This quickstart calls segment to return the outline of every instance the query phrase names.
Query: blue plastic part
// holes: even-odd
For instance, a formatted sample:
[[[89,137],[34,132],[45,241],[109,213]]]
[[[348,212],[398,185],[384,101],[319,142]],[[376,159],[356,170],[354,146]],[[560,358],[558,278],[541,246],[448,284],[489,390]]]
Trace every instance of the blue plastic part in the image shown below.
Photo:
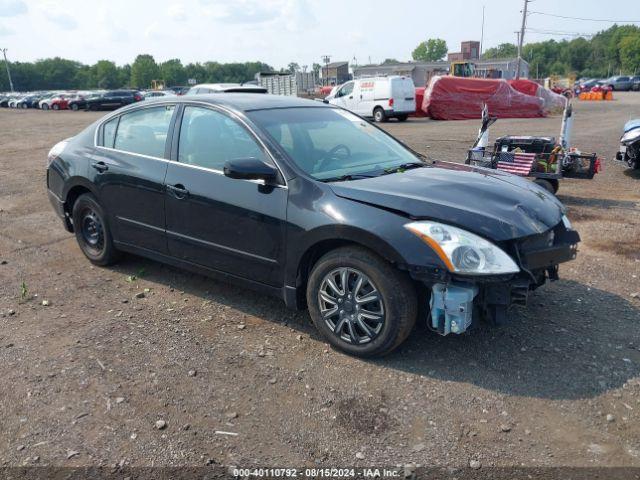
[[[473,318],[473,301],[479,290],[477,286],[471,284],[457,283],[451,283],[447,284],[437,284],[432,287],[432,293],[430,302],[431,312],[431,321],[433,329],[442,335],[447,335],[451,333],[458,334],[464,333],[471,325]]]

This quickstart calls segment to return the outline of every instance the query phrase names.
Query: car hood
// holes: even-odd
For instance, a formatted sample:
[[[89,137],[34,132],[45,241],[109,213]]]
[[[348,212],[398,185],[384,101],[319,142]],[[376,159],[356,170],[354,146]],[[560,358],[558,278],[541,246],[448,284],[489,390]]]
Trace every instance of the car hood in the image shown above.
[[[519,177],[498,171],[439,161],[434,167],[420,168],[373,178],[331,183],[330,188],[340,197],[399,212],[415,219],[429,219],[460,227],[495,241],[503,241],[542,233],[556,226],[561,220],[565,212],[564,208],[555,196],[531,182]]]
[[[635,129],[640,128],[640,119],[635,119],[627,122],[624,127],[624,133],[626,133],[630,131]]]

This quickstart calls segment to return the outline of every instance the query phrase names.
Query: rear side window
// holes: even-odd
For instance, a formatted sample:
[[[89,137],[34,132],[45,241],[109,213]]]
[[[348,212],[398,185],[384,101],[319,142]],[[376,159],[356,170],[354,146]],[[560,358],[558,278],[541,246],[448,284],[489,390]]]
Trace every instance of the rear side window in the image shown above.
[[[205,108],[189,106],[185,108],[180,131],[178,161],[183,163],[215,170],[222,170],[226,161],[241,158],[256,158],[266,161],[265,155],[256,141],[243,126],[234,120],[219,112]]]
[[[121,117],[117,117],[104,124],[103,131],[103,146],[110,148],[113,148],[114,144],[115,137],[119,119]]]
[[[115,149],[148,156],[160,158],[164,158],[165,154],[165,145],[170,123],[175,106],[162,106],[160,107],[144,109],[122,115],[118,126],[114,144]]]

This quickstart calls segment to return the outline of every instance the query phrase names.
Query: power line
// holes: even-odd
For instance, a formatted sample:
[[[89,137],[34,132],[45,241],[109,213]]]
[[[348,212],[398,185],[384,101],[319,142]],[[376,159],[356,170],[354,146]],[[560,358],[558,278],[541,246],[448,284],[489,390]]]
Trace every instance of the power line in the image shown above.
[[[568,19],[584,21],[600,22],[613,23],[640,23],[640,20],[623,20],[601,19],[589,18],[568,16],[548,13],[544,12],[530,11],[529,14],[535,14],[553,17],[565,19]]]
[[[542,34],[555,35],[564,36],[587,37],[592,37],[596,34],[581,33],[577,32],[568,32],[562,31],[550,30],[531,28],[527,28],[527,32],[538,34]]]

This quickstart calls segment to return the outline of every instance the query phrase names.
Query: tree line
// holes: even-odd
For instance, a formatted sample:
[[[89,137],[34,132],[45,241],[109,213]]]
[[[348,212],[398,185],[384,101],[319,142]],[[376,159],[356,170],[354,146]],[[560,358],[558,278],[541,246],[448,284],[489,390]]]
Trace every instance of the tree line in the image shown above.
[[[173,59],[157,63],[152,55],[145,54],[137,56],[133,63],[120,66],[109,60],[101,60],[92,65],[57,57],[30,62],[10,62],[9,65],[15,90],[21,91],[79,89],[150,88],[153,80],[161,81],[167,86],[187,85],[188,79],[194,79],[199,83],[220,83],[224,82],[237,83],[252,80],[258,71],[274,71],[271,66],[262,62],[228,63],[211,62],[182,64],[181,59]],[[11,88],[3,67],[0,71],[0,91],[7,91]]]
[[[636,75],[640,74],[640,27],[633,25],[614,25],[608,29],[597,33],[589,39],[579,37],[572,40],[564,40],[560,41],[552,40],[527,44],[523,46],[522,56],[529,64],[529,73],[531,77],[537,76],[541,78],[553,75],[562,75],[575,74],[579,77],[596,77],[600,78],[619,74]],[[517,47],[513,44],[507,43],[486,50],[483,55],[483,59],[489,59],[513,57],[517,56]]]

